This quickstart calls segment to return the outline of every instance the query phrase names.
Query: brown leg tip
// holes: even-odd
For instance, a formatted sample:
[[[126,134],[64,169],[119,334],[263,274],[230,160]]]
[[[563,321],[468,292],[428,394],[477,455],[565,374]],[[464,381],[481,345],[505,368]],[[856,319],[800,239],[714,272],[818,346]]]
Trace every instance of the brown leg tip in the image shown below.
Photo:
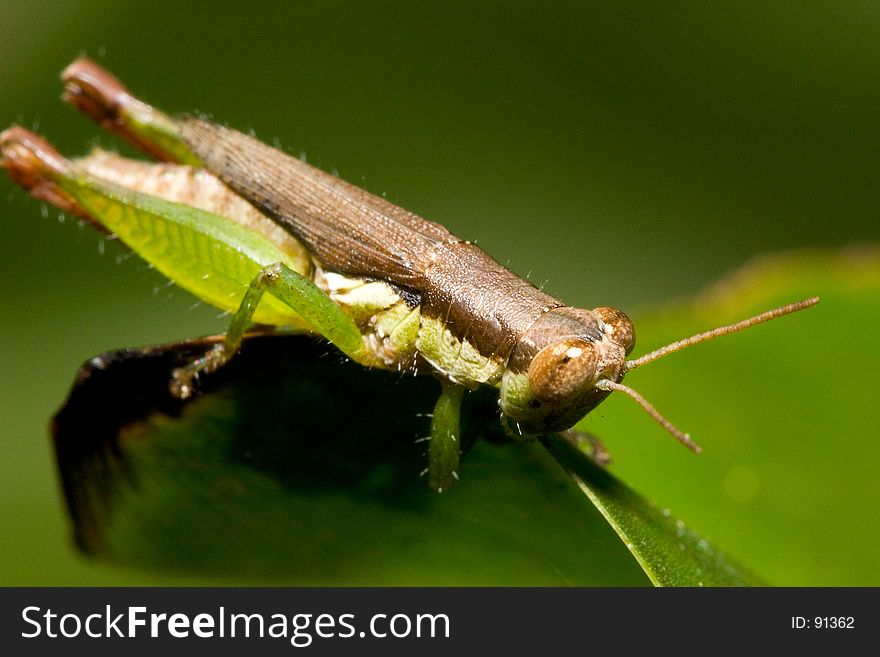
[[[80,58],[70,64],[60,75],[64,85],[63,99],[90,117],[103,128],[128,141],[141,150],[161,161],[178,161],[178,156],[167,151],[143,132],[146,126],[163,125],[158,129],[173,130],[173,122],[154,108],[134,97],[122,83],[108,71],[90,59]]]
[[[89,220],[93,221],[90,215],[66,192],[58,184],[59,179],[70,175],[71,163],[58,153],[56,149],[43,138],[28,130],[19,126],[13,126],[0,133],[0,165],[5,169],[12,180],[35,197],[57,207],[63,211],[72,213]]]
[[[119,120],[119,108],[131,99],[129,92],[113,75],[88,58],[79,58],[70,64],[61,74],[64,87],[63,99],[101,124],[107,126],[116,124]]]
[[[47,141],[34,133],[20,126],[12,126],[0,134],[0,154],[2,165],[16,183],[28,190],[45,183],[54,181],[57,177],[65,175],[71,165]]]

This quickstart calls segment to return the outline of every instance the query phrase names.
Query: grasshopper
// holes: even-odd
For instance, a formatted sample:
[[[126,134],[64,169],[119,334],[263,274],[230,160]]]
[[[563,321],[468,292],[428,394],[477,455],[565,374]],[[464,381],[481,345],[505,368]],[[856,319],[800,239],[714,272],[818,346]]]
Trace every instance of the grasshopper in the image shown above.
[[[627,359],[635,344],[635,327],[621,310],[604,306],[589,310],[568,306],[504,267],[472,242],[459,239],[444,228],[239,132],[195,116],[174,118],[133,97],[117,79],[93,62],[79,58],[64,71],[65,99],[107,128],[164,163],[146,164],[99,151],[78,161],[68,161],[37,136],[15,125],[0,136],[3,164],[12,178],[35,196],[81,216],[114,235],[178,285],[233,316],[223,341],[192,362],[169,373],[171,392],[184,399],[196,392],[198,378],[216,371],[233,357],[247,332],[257,324],[310,332],[325,338],[347,357],[361,365],[437,376],[442,388],[432,416],[428,471],[430,488],[444,492],[458,477],[460,450],[459,415],[463,392],[483,385],[498,389],[501,424],[513,437],[532,437],[558,431],[580,444],[589,440],[599,461],[607,454],[598,441],[571,428],[615,390],[631,397],[682,444],[699,453],[699,445],[665,418],[636,391],[620,382],[628,372],[673,352],[817,304],[818,298],[805,299],[671,344],[635,359]]]

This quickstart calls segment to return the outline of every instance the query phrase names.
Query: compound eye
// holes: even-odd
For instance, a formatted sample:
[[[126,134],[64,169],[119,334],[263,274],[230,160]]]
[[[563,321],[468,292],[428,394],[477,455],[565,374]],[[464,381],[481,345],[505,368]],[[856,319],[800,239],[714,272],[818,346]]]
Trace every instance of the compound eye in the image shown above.
[[[607,307],[599,307],[592,311],[605,325],[605,331],[611,339],[613,341],[624,349],[627,355],[631,352],[635,345],[635,331],[631,321],[623,312],[615,308]]]
[[[540,350],[533,359],[528,370],[529,384],[536,398],[544,402],[559,402],[581,394],[586,387],[592,386],[595,377],[598,357],[595,346],[591,343],[578,339],[566,339],[547,346]]]

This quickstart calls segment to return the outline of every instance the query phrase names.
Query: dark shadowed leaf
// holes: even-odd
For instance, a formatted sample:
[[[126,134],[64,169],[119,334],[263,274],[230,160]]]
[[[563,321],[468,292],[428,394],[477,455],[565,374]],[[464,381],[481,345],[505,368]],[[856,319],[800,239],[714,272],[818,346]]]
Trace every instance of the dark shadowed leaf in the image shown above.
[[[725,561],[701,561],[699,538],[686,534],[582,454],[553,441],[549,447],[575,476],[570,479],[538,443],[517,444],[495,436],[494,400],[472,394],[465,408],[469,434],[476,438],[465,455],[461,482],[445,495],[432,494],[419,474],[425,468],[425,445],[414,440],[428,433],[428,418],[438,387],[432,379],[405,377],[342,363],[335,353],[303,336],[252,337],[230,367],[203,380],[202,395],[190,402],[177,401],[166,392],[170,368],[206,348],[208,341],[110,353],[92,360],[81,372],[68,401],[55,419],[56,448],[77,542],[85,552],[105,559],[151,569],[318,584],[509,584],[628,585],[648,583],[637,564],[581,490],[605,491],[591,500],[634,537],[668,535],[640,560],[653,563],[652,578],[666,584],[737,583]],[[671,560],[670,577],[655,578]]]
[[[56,448],[78,543],[87,554],[140,567],[238,577],[277,579],[309,584],[644,584],[645,578],[598,513],[540,445],[481,440],[466,454],[461,481],[449,494],[433,494],[419,474],[424,468],[426,446],[415,439],[428,433],[429,413],[439,386],[433,380],[372,371],[342,362],[330,349],[302,336],[253,337],[228,369],[203,380],[203,395],[185,404],[167,393],[168,372],[175,364],[205,348],[206,342],[112,353],[94,359],[82,370],[68,402],[55,419]],[[468,406],[472,425],[479,424],[486,405],[473,398]]]

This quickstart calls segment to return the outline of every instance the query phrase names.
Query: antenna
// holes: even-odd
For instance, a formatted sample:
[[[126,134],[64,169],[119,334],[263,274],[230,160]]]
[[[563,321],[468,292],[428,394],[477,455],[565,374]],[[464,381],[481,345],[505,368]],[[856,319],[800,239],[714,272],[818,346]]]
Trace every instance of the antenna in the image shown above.
[[[701,453],[702,449],[698,444],[691,439],[689,434],[681,431],[662,415],[643,397],[633,389],[622,384],[606,379],[597,382],[595,387],[601,390],[618,391],[624,393],[633,399],[642,406],[644,410],[650,414],[657,422],[680,442],[697,454]]]
[[[716,328],[672,343],[633,360],[626,361],[623,372],[627,372],[687,347],[725,335],[743,330],[752,326],[816,305],[819,301],[819,297],[813,297],[801,301],[776,308],[740,321],[736,323]]]
[[[622,374],[690,346],[731,333],[735,333],[755,325],[816,305],[819,300],[817,296],[776,308],[729,325],[716,328],[672,343],[638,358],[625,362]],[[634,400],[664,428],[680,442],[698,455],[703,450],[688,434],[680,430],[656,410],[648,401],[632,388],[608,379],[602,379],[595,384],[596,389],[622,392]]]

